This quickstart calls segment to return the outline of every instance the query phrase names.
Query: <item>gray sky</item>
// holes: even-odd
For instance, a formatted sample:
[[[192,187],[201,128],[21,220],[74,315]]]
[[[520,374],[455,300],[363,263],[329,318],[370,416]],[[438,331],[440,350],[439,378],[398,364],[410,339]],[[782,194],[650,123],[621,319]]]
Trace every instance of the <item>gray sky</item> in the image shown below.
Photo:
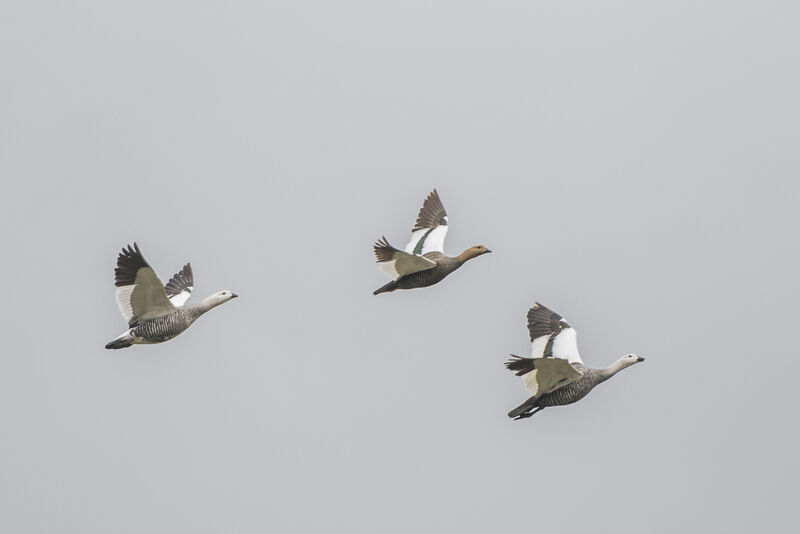
[[[4,2],[0,8],[0,164],[5,306],[0,307],[3,341],[0,376],[0,531],[12,533],[267,532],[399,533],[404,532],[788,532],[797,494],[796,340],[800,262],[798,247],[798,8],[790,2],[528,2],[380,3],[159,2]],[[546,410],[528,421],[512,422],[504,414],[527,397],[521,382],[501,366],[508,354],[530,351],[524,315],[535,299],[560,312],[575,326],[586,365],[601,367],[630,351],[647,357],[573,406]],[[119,248],[135,239],[163,281],[190,260],[196,276],[195,299],[225,288],[241,294],[169,343],[110,352],[102,346],[126,328],[114,302],[113,267]],[[370,244],[383,233],[395,245],[404,245],[423,198],[436,186],[450,217],[447,253],[481,243],[493,249],[435,287],[372,297],[371,291],[387,282],[374,263]]]

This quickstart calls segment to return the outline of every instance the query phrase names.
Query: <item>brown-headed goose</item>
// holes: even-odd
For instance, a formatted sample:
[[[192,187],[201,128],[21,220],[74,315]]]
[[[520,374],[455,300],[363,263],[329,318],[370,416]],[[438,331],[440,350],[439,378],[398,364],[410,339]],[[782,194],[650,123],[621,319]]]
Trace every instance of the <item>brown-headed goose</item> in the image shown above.
[[[412,231],[412,237],[404,251],[395,248],[389,244],[385,237],[375,243],[374,250],[380,269],[393,280],[373,292],[374,295],[399,289],[410,289],[430,286],[439,282],[470,259],[491,252],[483,244],[471,247],[455,257],[447,257],[443,251],[444,240],[448,229],[448,217],[435,188],[425,200]]]

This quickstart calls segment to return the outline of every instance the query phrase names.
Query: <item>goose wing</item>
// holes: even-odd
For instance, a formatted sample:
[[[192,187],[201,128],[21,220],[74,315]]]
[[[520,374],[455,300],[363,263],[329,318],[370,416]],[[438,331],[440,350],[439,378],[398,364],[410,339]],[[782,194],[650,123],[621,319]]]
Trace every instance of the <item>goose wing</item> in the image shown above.
[[[516,375],[522,377],[526,387],[534,396],[539,397],[569,384],[581,378],[584,374],[576,369],[566,359],[548,357],[534,358],[524,358],[512,355],[511,359],[505,364],[509,370],[514,371]]]
[[[527,315],[529,333],[532,344],[531,358],[549,357],[566,360],[570,363],[583,364],[577,345],[577,333],[559,314],[536,302]]]
[[[143,257],[136,243],[131,247],[123,248],[118,257],[115,272],[116,299],[121,312],[132,328],[141,321],[175,313],[176,308],[167,297],[164,286],[155,273]]]
[[[190,263],[187,263],[184,267],[169,280],[165,286],[165,292],[170,302],[176,307],[181,307],[190,299],[193,288],[193,275]]]
[[[443,253],[444,240],[448,230],[448,217],[435,188],[426,198],[419,213],[414,227],[412,231],[412,237],[405,249],[406,254],[421,255],[436,251]]]
[[[392,247],[384,237],[374,244],[374,250],[380,270],[393,280],[397,280],[403,276],[417,272],[434,268],[437,263],[423,256],[410,254]]]

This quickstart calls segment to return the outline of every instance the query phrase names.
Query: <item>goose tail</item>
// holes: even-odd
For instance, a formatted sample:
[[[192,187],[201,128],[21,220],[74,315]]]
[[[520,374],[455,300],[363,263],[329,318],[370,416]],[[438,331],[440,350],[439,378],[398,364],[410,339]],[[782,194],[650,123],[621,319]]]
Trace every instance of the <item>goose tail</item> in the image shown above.
[[[373,295],[377,295],[381,293],[395,291],[393,290],[397,289],[397,285],[396,281],[392,281],[377,289],[373,292]]]
[[[526,401],[519,406],[507,413],[509,417],[516,420],[529,417],[533,414],[528,412],[536,406],[536,397],[532,397]]]
[[[132,334],[130,330],[128,330],[117,338],[111,341],[105,345],[105,349],[120,349],[130,347],[133,343],[134,336]]]

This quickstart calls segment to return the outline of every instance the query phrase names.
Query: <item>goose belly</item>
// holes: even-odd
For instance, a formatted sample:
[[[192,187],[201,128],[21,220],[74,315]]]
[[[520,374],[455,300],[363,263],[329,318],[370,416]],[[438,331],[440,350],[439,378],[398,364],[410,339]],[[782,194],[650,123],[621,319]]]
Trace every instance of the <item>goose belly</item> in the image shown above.
[[[134,328],[132,332],[135,338],[135,343],[145,344],[160,343],[172,339],[187,329],[191,322],[179,314],[173,314],[173,315],[161,317],[143,322]]]
[[[542,407],[553,406],[560,406],[572,404],[582,399],[590,392],[594,385],[590,380],[584,378],[544,395],[538,399],[537,405]]]
[[[431,269],[413,273],[402,277],[396,281],[397,287],[404,289],[410,289],[430,286],[439,282],[451,273],[460,267],[461,263],[455,261],[451,258],[435,256],[436,255],[425,255],[430,259],[437,261],[437,266]]]
[[[402,289],[409,289],[427,287],[435,284],[442,280],[446,275],[448,273],[443,273],[436,268],[429,270],[418,272],[402,277],[396,281],[397,286]]]

